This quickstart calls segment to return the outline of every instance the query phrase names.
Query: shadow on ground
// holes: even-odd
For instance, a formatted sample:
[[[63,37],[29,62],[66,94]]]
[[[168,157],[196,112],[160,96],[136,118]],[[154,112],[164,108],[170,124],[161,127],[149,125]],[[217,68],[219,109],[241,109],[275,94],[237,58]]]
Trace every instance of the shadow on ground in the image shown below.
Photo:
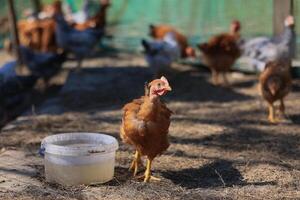
[[[175,184],[189,189],[202,188],[227,187],[230,187],[238,185],[273,185],[277,183],[273,182],[268,182],[248,183],[244,181],[242,176],[240,172],[234,167],[232,162],[225,160],[216,160],[216,161],[198,168],[191,168],[185,169],[178,171],[167,171],[161,172],[163,177],[170,180]]]
[[[290,115],[289,117],[293,123],[298,124],[300,124],[300,114],[296,114],[294,115]]]
[[[146,81],[151,81],[152,75],[149,69],[145,67],[120,67],[84,68],[80,73],[70,72],[67,80],[59,95],[61,99],[64,109],[62,112],[71,111],[88,112],[92,109],[94,110],[100,108],[102,109],[106,107],[115,109],[119,109],[126,103],[136,98],[138,98],[144,94],[144,85]],[[184,72],[175,72],[170,76],[169,80],[172,87],[173,91],[164,97],[169,101],[198,102],[203,102],[207,101],[216,102],[243,101],[251,99],[253,97],[238,93],[229,88],[218,87],[211,85],[199,71],[188,71]]]
[[[182,72],[177,74],[171,81],[171,85],[174,90],[167,96],[171,100],[179,101],[194,102],[196,101],[203,102],[209,101],[214,102],[222,102],[239,101],[243,101],[248,100],[253,98],[250,96],[239,93],[229,88],[222,87],[218,86],[215,86],[208,82],[207,78],[202,75],[199,71],[188,71]]]
[[[285,130],[282,130],[282,134],[274,134],[271,132],[264,131],[257,128],[243,127],[237,126],[232,129],[225,131],[221,134],[205,136],[204,137],[192,138],[191,137],[187,138],[175,136],[170,136],[170,141],[176,144],[193,145],[197,145],[206,146],[212,148],[223,149],[227,151],[229,150],[238,152],[243,151],[254,149],[259,152],[268,152],[289,158],[293,159],[297,159],[300,155],[299,147],[300,136],[292,133],[288,134],[285,133]]]

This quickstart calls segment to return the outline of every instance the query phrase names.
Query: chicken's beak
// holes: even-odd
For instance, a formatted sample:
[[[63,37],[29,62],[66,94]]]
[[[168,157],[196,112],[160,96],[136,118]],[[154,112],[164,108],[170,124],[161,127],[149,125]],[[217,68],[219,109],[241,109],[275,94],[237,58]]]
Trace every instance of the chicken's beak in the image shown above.
[[[166,86],[165,89],[167,91],[172,91],[172,88],[170,86]]]

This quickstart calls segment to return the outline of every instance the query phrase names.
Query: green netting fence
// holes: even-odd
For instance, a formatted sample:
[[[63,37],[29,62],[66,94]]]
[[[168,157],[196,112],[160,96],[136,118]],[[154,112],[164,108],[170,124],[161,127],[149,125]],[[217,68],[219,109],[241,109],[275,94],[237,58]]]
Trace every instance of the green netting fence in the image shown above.
[[[113,35],[113,39],[107,41],[111,46],[117,49],[122,50],[139,51],[141,38],[147,37],[148,27],[149,23],[158,24],[169,24],[176,27],[188,36],[192,45],[205,40],[212,35],[220,32],[227,31],[230,23],[234,19],[239,19],[242,24],[242,33],[243,37],[266,36],[271,36],[272,32],[273,0],[111,0],[112,5],[109,10],[108,21],[109,25],[108,32]],[[34,8],[31,4],[31,0],[15,0],[18,18],[22,18],[22,12],[27,8]],[[298,33],[300,33],[300,0],[294,0],[294,11],[296,19],[296,28]],[[64,0],[64,3],[69,3],[74,11],[80,10],[84,0]],[[1,12],[0,17],[7,15],[7,5],[6,0],[0,0],[2,7],[0,8]],[[41,3],[51,3],[53,0],[42,0]],[[2,38],[8,36],[1,34]],[[96,3],[99,0],[92,0]]]

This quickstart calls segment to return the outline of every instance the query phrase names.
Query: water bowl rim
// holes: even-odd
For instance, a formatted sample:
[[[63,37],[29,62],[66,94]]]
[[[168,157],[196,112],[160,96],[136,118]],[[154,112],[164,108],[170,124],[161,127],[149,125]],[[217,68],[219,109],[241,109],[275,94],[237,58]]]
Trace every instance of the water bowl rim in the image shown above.
[[[103,133],[89,132],[72,132],[68,133],[63,133],[51,135],[46,137],[42,140],[41,145],[40,151],[43,151],[44,155],[46,153],[63,156],[88,156],[102,154],[110,153],[115,151],[119,148],[118,141],[114,137]],[[92,144],[87,146],[81,147],[69,147],[53,144],[53,142],[66,140],[71,140],[72,138],[77,139],[99,141],[99,144],[96,143],[90,143]],[[102,140],[101,145],[100,144]]]

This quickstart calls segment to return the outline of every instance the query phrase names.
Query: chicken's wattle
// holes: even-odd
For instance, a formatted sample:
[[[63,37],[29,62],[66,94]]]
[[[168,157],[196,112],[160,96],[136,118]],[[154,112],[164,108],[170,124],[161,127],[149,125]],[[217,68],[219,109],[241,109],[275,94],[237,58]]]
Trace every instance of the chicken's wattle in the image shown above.
[[[160,96],[164,95],[167,91],[168,90],[162,89],[158,89],[160,90],[155,90],[154,93]]]

